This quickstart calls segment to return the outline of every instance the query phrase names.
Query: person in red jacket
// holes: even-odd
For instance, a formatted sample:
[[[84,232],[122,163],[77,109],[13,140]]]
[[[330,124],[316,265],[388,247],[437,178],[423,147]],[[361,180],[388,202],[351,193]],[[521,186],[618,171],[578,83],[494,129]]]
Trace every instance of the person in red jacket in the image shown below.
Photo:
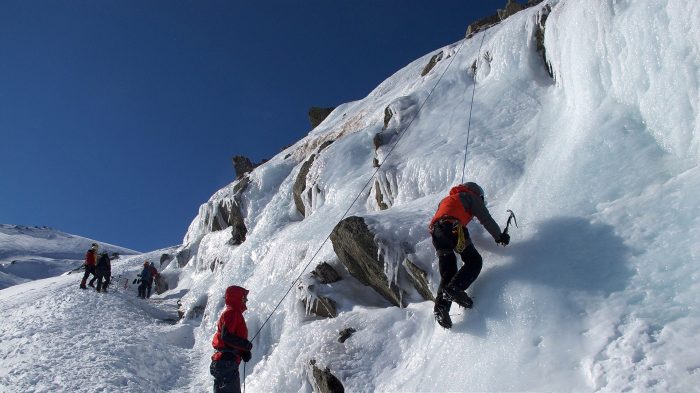
[[[97,251],[99,247],[97,243],[93,243],[91,248],[86,252],[84,267],[85,265],[85,271],[84,275],[80,284],[80,289],[87,289],[86,285],[87,279],[91,273],[93,277],[89,285],[94,287],[94,282],[97,278],[95,269],[96,263],[96,259]]]
[[[214,377],[214,393],[240,393],[240,377],[238,368],[241,360],[248,362],[251,357],[252,344],[248,339],[248,332],[243,313],[247,308],[246,306],[248,290],[238,286],[229,286],[225,292],[225,301],[226,307],[221,315],[217,324],[217,330],[212,340],[212,345],[216,351],[211,358],[210,372]]]
[[[455,186],[451,189],[449,195],[440,202],[438,209],[430,223],[429,228],[439,261],[439,267],[441,278],[435,302],[434,312],[436,320],[441,326],[448,329],[452,327],[452,323],[449,313],[452,301],[465,308],[471,308],[473,303],[471,298],[465,292],[478,276],[482,267],[482,257],[471,242],[467,227],[472,218],[476,217],[484,228],[488,231],[498,244],[509,245],[510,238],[508,234],[502,232],[498,224],[494,221],[485,205],[483,189],[477,183],[469,182]],[[463,265],[458,271],[455,250],[463,261]]]

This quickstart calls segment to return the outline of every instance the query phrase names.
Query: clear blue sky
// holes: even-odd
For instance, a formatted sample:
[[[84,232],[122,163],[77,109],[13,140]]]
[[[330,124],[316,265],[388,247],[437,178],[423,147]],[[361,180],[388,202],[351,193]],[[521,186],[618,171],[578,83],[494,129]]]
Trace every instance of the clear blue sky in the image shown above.
[[[2,0],[0,8],[0,223],[46,226],[145,252],[180,243],[200,205],[236,176],[229,158],[240,153],[256,161],[271,157],[310,131],[307,113],[310,106],[334,106],[364,97],[379,83],[416,58],[462,38],[470,21],[495,13],[506,1],[453,1],[348,0],[280,1],[32,0]]]

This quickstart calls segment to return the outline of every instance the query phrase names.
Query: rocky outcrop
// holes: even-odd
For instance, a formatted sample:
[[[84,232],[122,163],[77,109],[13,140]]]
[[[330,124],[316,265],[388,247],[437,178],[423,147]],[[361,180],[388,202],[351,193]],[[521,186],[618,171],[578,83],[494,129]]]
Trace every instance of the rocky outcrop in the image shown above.
[[[328,284],[336,282],[341,280],[340,276],[334,268],[327,262],[323,262],[316,267],[311,273],[317,281],[323,284]]]
[[[356,331],[356,329],[352,328],[346,328],[339,332],[339,336],[338,341],[339,343],[343,343],[353,335]]]
[[[165,267],[163,265],[167,266],[168,263],[174,258],[173,255],[167,253],[163,253],[160,258],[160,266],[161,268]]]
[[[404,263],[410,279],[413,285],[424,300],[435,301],[434,295],[433,295],[429,285],[427,273],[407,258]]]
[[[504,8],[497,11],[498,16],[500,20],[504,20],[510,16],[526,8],[526,7],[520,4],[513,0],[507,0],[506,4]]]
[[[308,114],[309,120],[313,129],[323,122],[327,117],[336,107],[329,107],[325,108],[317,107],[310,107]]]
[[[423,69],[421,73],[421,77],[426,75],[431,71],[438,62],[442,60],[443,56],[443,51],[440,51],[440,52],[432,56],[428,63]]]
[[[251,160],[244,156],[237,155],[232,158],[232,162],[238,179],[242,178],[246,174],[252,171],[256,167],[251,161]]]
[[[155,277],[154,282],[155,286],[155,290],[157,294],[161,294],[165,292],[169,289],[169,285],[168,281],[167,276],[162,273],[160,273]]]
[[[181,250],[176,254],[176,258],[178,265],[179,268],[186,266],[189,261],[190,257],[190,252],[189,248],[185,248]]]
[[[312,188],[307,186],[307,177],[316,158],[320,153],[334,142],[334,140],[326,140],[318,146],[316,153],[311,155],[302,165],[298,174],[297,175],[293,188],[293,196],[295,205],[298,211],[305,217],[306,213],[304,201],[304,196],[306,196],[308,201],[311,201],[312,195]],[[318,188],[317,186],[317,191],[321,191]]]
[[[475,34],[480,31],[485,30],[500,22],[500,18],[499,18],[498,14],[494,14],[478,20],[468,25],[466,32],[466,37],[471,38]]]
[[[545,26],[547,18],[551,11],[551,7],[548,3],[541,11],[538,16],[538,19],[535,28],[534,36],[536,44],[536,50],[540,55],[542,59],[545,66],[546,70],[550,77],[554,78],[553,70],[550,63],[547,58],[546,53],[546,49],[544,44],[545,30]]]
[[[332,299],[326,297],[320,296],[315,296],[302,299],[302,302],[308,314],[314,314],[320,317],[325,318],[333,318],[337,317],[337,309],[335,303]],[[311,287],[310,290],[314,290]]]
[[[526,8],[531,7],[543,1],[544,0],[530,0],[524,5],[521,4],[514,0],[507,0],[504,8],[497,10],[497,13],[476,21],[468,25],[465,37],[470,38],[476,33],[487,29],[514,14]]]
[[[384,198],[381,189],[380,185],[378,181],[375,181],[375,199],[380,210],[385,210],[389,208],[389,205],[384,202]]]
[[[378,248],[374,241],[374,235],[367,226],[363,218],[353,216],[345,219],[336,225],[330,236],[333,248],[341,263],[345,266],[349,273],[363,284],[369,286],[395,306],[404,307],[403,298],[400,288],[386,276],[383,258],[378,255]]]
[[[295,205],[300,213],[304,216],[306,215],[305,208],[302,197],[303,192],[307,189],[306,179],[312,165],[316,157],[315,153],[303,164],[296,178],[293,188],[293,196]],[[310,188],[309,190],[306,192],[310,192]]]
[[[327,366],[323,371],[316,365],[316,361],[312,359],[310,362],[312,382],[313,389],[315,393],[344,393],[344,387],[340,380],[335,376],[333,375]]]
[[[389,122],[393,116],[393,112],[388,105],[385,109],[384,115],[383,128],[381,129],[385,130],[387,129]],[[375,142],[375,150],[378,146],[376,140]],[[381,146],[381,141],[379,143]]]

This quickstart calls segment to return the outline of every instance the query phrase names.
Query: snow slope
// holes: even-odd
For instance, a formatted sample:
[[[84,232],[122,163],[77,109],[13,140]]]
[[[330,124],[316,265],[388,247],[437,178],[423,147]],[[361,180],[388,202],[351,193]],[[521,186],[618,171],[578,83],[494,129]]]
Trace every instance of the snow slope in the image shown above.
[[[575,391],[696,391],[700,383],[700,357],[694,349],[700,338],[700,317],[696,310],[700,217],[699,121],[700,37],[700,2],[663,0],[651,2],[550,0],[516,14],[491,29],[423,56],[388,78],[364,99],[342,105],[308,136],[251,172],[249,186],[238,196],[238,181],[218,191],[198,212],[178,252],[182,263],[169,263],[164,270],[173,289],[146,302],[134,302],[134,289],[106,295],[76,291],[70,278],[62,277],[20,285],[1,291],[0,386],[9,391],[50,391],[65,387],[71,391],[210,391],[212,379],[208,372],[211,340],[227,286],[235,284],[251,289],[246,316],[255,348],[244,370],[247,392],[312,392],[309,361],[330,369],[350,392]],[[454,184],[475,180],[486,190],[488,206],[497,222],[504,224],[507,208],[517,212],[519,227],[511,229],[512,245],[499,248],[477,222],[469,227],[485,266],[469,292],[476,304],[468,313],[453,307],[454,329],[444,331],[432,319],[432,304],[411,293],[407,308],[396,308],[351,277],[342,267],[326,237],[344,215],[362,215],[375,233],[390,274],[407,258],[428,271],[433,292],[439,281],[437,263],[426,226],[439,201]],[[339,316],[329,320],[307,315],[301,301],[308,293],[297,288],[317,264],[326,261],[337,268],[344,280],[318,288],[338,303]],[[230,244],[231,230],[210,231],[216,207],[239,198],[248,235],[241,245]],[[306,178],[311,194],[305,197],[305,217],[296,208],[292,196],[295,179],[310,155],[317,154]],[[533,37],[545,5],[553,7],[546,21],[545,47],[555,78],[549,77]],[[178,298],[186,317],[174,326],[163,322]],[[120,270],[130,278],[144,257],[125,258]],[[430,58],[442,50],[444,56],[426,76],[419,76]],[[339,331],[350,326],[358,331],[342,345],[337,340]],[[98,344],[92,352],[76,343],[75,336]],[[375,197],[379,188],[390,209],[380,210]],[[389,141],[375,152],[375,134]],[[395,113],[383,131],[386,107]],[[468,113],[474,86],[474,103],[471,120]],[[42,336],[50,340],[51,346],[39,345]]]
[[[84,262],[85,254],[93,242],[101,244],[100,252],[117,253],[121,255],[133,255],[139,252],[125,248],[66,233],[47,227],[32,227],[17,225],[0,224],[0,289],[28,281],[60,275],[80,267]]]

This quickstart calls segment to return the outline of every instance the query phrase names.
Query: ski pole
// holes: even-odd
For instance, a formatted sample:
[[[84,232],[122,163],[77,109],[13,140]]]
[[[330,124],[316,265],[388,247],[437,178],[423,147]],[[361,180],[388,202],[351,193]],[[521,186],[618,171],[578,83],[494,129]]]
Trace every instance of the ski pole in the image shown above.
[[[516,218],[513,211],[509,209],[509,210],[506,211],[510,213],[508,218],[507,221],[506,227],[503,233],[507,234],[508,232],[509,226],[511,222],[512,219],[514,223],[516,228],[518,227]]]

